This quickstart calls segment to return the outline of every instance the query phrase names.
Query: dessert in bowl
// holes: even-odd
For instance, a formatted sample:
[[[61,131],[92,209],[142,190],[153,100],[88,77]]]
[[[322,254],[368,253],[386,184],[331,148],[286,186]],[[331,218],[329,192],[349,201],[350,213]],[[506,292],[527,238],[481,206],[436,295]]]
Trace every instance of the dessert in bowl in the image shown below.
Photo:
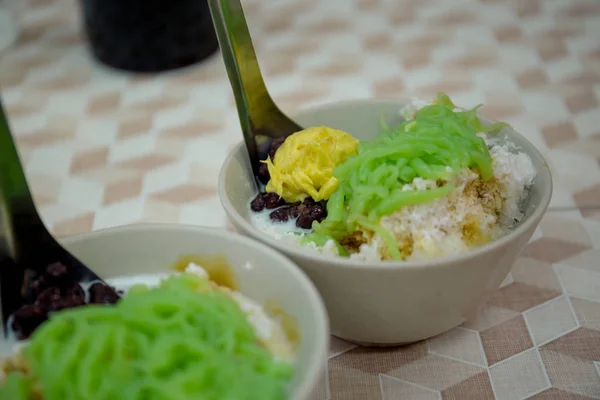
[[[389,345],[413,342],[442,333],[473,317],[478,309],[502,283],[519,253],[531,237],[550,201],[552,189],[551,175],[543,157],[535,147],[507,124],[493,122],[480,116],[477,108],[459,109],[442,93],[434,101],[360,100],[325,105],[301,112],[294,119],[307,129],[275,143],[258,176],[264,184],[258,190],[250,173],[244,146],[235,147],[226,160],[219,176],[219,193],[226,213],[238,231],[272,246],[294,260],[313,280],[325,301],[333,334],[343,339],[366,345]]]
[[[115,303],[106,297],[103,302],[95,291],[82,288],[86,298],[76,306],[60,309],[65,297],[49,302],[39,297],[34,306],[47,312],[47,318],[16,346],[8,341],[0,341],[4,359],[0,376],[0,398],[53,400],[122,398],[207,399],[308,399],[325,366],[328,343],[328,323],[324,306],[313,284],[290,260],[265,246],[236,234],[209,228],[168,225],[134,225],[85,234],[60,240],[67,249],[97,272],[120,292],[121,298]],[[73,287],[73,282],[60,282],[54,273],[53,288]],[[27,326],[27,319],[21,315],[18,326]]]

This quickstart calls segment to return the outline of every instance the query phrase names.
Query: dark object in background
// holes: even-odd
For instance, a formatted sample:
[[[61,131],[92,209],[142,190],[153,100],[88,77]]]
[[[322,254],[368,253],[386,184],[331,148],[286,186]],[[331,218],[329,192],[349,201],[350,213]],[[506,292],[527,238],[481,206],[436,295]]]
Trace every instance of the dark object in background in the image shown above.
[[[136,72],[160,72],[191,65],[203,60],[213,54],[219,47],[206,0],[81,0],[84,26],[92,52],[99,61],[114,68]]]

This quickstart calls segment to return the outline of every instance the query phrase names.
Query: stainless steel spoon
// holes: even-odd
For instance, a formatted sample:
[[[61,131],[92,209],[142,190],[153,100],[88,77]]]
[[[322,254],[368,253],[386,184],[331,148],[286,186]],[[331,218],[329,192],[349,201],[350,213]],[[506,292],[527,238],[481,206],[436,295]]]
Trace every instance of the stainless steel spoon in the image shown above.
[[[209,6],[230,83],[233,90],[242,131],[254,173],[257,177],[260,161],[266,159],[272,140],[279,137],[286,137],[302,129],[299,125],[286,116],[276,105],[267,90],[258,63],[242,7],[239,0],[208,0]]]
[[[4,110],[0,100],[0,206],[3,243],[0,243],[0,297],[4,334],[8,335],[11,328],[7,322],[10,316],[21,306],[32,302],[30,290],[32,281],[37,278],[49,264],[60,263],[66,266],[70,278],[81,283],[96,281],[103,282],[100,278],[61,246],[48,231],[41,220],[32,199],[18,153],[12,137]]]

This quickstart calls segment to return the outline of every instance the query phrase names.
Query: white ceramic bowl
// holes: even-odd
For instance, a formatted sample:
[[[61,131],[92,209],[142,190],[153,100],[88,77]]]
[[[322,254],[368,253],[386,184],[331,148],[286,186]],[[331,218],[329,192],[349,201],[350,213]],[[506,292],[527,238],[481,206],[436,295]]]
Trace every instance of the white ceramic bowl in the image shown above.
[[[302,271],[290,260],[268,247],[237,234],[215,229],[181,225],[149,225],[141,224],[97,231],[59,240],[66,248],[104,279],[118,278],[132,275],[168,272],[168,267],[174,263],[179,256],[188,254],[201,255],[221,254],[226,256],[240,285],[240,291],[261,304],[269,300],[274,301],[288,315],[296,319],[299,327],[300,342],[297,354],[297,366],[296,375],[292,383],[290,399],[299,400],[309,400],[311,391],[324,371],[329,342],[328,323],[324,306],[314,286]]]
[[[341,338],[364,345],[390,345],[414,342],[442,333],[472,318],[478,309],[500,285],[510,270],[518,254],[532,236],[550,201],[552,190],[552,181],[550,171],[542,155],[530,142],[512,129],[505,129],[499,134],[507,136],[530,156],[537,171],[537,176],[524,208],[525,218],[512,232],[498,240],[465,254],[432,260],[413,262],[366,262],[322,256],[310,250],[275,240],[253,227],[249,219],[249,202],[256,194],[249,171],[246,151],[241,143],[231,152],[222,167],[219,178],[219,195],[225,210],[235,228],[243,234],[266,243],[291,258],[308,274],[319,290],[328,310],[332,333]],[[395,126],[402,121],[399,111],[407,101],[393,100],[358,100],[322,106],[301,112],[294,118],[302,127],[325,125],[346,131],[362,140],[369,140],[380,133],[380,121],[383,116],[389,126]],[[483,122],[492,122],[482,117]]]

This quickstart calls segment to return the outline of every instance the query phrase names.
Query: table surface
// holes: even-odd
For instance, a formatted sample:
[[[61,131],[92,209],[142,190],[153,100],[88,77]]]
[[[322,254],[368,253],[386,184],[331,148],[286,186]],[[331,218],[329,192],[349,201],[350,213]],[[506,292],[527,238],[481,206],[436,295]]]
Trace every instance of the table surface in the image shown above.
[[[349,400],[389,399],[579,399],[600,397],[600,141],[600,2],[592,0],[377,0],[280,0],[276,2],[249,0],[243,2],[268,85],[275,99],[287,111],[340,99],[373,97],[431,97],[439,90],[446,91],[463,107],[484,103],[483,114],[508,121],[543,151],[552,169],[555,185],[550,211],[502,286],[475,320],[433,339],[402,348],[370,350],[333,339],[327,371],[313,397]],[[242,137],[228,83],[219,55],[196,67],[157,76],[132,76],[100,67],[90,58],[79,28],[78,8],[74,0],[30,0],[23,17],[20,41],[0,58],[0,88],[43,220],[58,236],[140,222],[173,222],[224,227],[228,225],[216,192],[217,173],[226,153]]]

